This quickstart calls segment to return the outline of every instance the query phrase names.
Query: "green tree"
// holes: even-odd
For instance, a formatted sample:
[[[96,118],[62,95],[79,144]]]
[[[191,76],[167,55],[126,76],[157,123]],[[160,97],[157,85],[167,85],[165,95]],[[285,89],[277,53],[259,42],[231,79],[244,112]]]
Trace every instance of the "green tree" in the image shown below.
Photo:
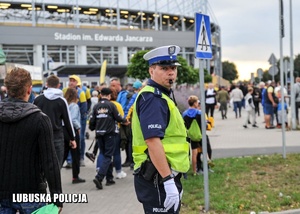
[[[147,61],[143,59],[144,54],[145,54],[149,51],[145,50],[141,50],[143,51],[139,51],[131,58],[130,63],[127,69],[127,75],[138,79],[143,80],[150,77],[150,75],[148,71],[149,67],[149,65]]]
[[[186,60],[183,57],[179,56],[178,55],[178,60],[181,65],[182,66],[178,66],[177,71],[178,69],[177,75],[177,79],[176,81],[178,85],[185,83],[190,84],[194,84],[199,81],[199,77],[192,67],[188,65]]]
[[[254,83],[257,83],[255,84],[259,83],[259,78],[257,77],[254,78]]]
[[[205,83],[209,83],[212,82],[212,77],[208,71],[209,70],[204,69],[204,81]],[[198,70],[197,68],[197,74],[198,72],[199,68]]]
[[[298,77],[300,76],[300,54],[299,54],[295,56],[294,63],[294,75]]]
[[[236,65],[233,63],[228,61],[224,61],[223,63],[222,61],[223,74],[223,78],[231,82],[239,77],[238,72],[236,68]]]
[[[295,56],[294,63],[294,77],[299,77],[300,75],[300,54],[299,54]],[[278,60],[277,63],[278,69],[279,71],[277,75],[275,75],[275,81],[280,81],[280,60]],[[283,59],[283,61],[287,60],[289,64],[290,61],[290,57],[289,56],[285,56]],[[288,74],[288,78],[290,78],[290,71]],[[272,80],[272,75],[271,78]]]
[[[193,67],[188,65],[187,62],[183,57],[179,56],[178,55],[178,60],[181,65],[181,66],[178,67],[177,82],[179,84],[187,83],[188,84],[194,84],[198,82],[199,82],[199,68],[193,68]],[[206,69],[204,69],[204,82],[207,83],[212,81],[212,78],[210,74],[209,75]]]
[[[204,69],[204,82],[207,83],[212,82],[212,76],[208,73],[207,69]],[[194,75],[195,77],[195,81],[190,84],[194,84],[200,81],[199,70],[199,68],[193,68]]]
[[[262,81],[265,82],[269,81],[267,80],[272,80],[272,75],[269,74],[268,70],[265,70],[263,73],[262,77]]]
[[[294,63],[294,77],[299,77],[300,75],[300,54],[299,54],[295,56]],[[278,73],[274,76],[274,80],[277,82],[280,81],[280,60],[278,60],[276,64],[278,68]],[[272,75],[266,74],[265,73],[263,80],[263,81],[272,80]],[[290,57],[289,56],[285,56],[283,59],[283,61],[287,60],[289,64],[290,61]],[[289,79],[290,77],[290,71],[287,76],[288,76]],[[269,72],[267,71],[266,71],[267,73]],[[284,77],[285,79],[285,74]]]

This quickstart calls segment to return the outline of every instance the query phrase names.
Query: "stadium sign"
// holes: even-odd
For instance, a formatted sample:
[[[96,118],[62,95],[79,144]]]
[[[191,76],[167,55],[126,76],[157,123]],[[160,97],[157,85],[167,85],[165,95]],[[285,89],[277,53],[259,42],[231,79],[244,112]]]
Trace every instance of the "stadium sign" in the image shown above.
[[[128,35],[123,36],[118,34],[116,35],[106,35],[97,33],[93,34],[78,34],[68,33],[66,34],[58,32],[55,32],[54,34],[54,38],[55,40],[66,41],[64,40],[71,41],[100,41],[119,42],[148,42],[150,43],[154,41],[153,37],[151,36],[133,36],[126,34]]]
[[[96,46],[133,47],[140,47],[142,48],[162,46],[166,44],[175,44],[183,48],[186,47],[193,47],[194,42],[193,38],[194,34],[192,31],[178,32],[170,34],[170,31],[158,31],[152,30],[146,31],[106,29],[88,29],[76,28],[72,29],[39,27],[28,27],[0,26],[0,44],[29,45],[27,44],[38,45],[58,45],[69,46],[73,45],[92,46]],[[19,34],[15,32],[23,32]]]

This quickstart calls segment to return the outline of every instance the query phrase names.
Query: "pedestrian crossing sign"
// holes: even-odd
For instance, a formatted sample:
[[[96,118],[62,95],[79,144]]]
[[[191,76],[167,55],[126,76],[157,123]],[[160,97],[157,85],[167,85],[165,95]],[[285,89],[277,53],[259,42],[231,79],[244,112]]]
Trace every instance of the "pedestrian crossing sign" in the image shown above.
[[[212,51],[211,36],[210,23],[210,19],[208,15],[206,15],[199,13],[195,13],[195,56],[196,58],[205,59],[211,59],[212,57]]]

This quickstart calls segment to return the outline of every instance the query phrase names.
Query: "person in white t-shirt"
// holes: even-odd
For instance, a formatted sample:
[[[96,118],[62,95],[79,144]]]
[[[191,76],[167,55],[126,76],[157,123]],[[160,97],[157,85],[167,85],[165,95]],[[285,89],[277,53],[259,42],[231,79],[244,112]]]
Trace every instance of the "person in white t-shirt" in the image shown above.
[[[239,117],[241,117],[241,112],[242,102],[243,96],[244,98],[242,90],[239,87],[239,85],[236,85],[234,89],[231,91],[230,96],[230,97],[233,101],[235,114],[236,118],[238,118],[238,114],[239,112]]]
[[[98,91],[94,90],[92,93],[91,104],[91,108],[90,108],[92,112],[93,107],[98,103],[99,99],[98,97],[99,95]]]
[[[217,93],[215,89],[214,90],[214,86],[213,83],[209,83],[208,86],[207,90],[205,92],[205,98],[206,112],[207,116],[209,116],[209,112],[210,112],[210,116],[213,117],[214,115],[214,110],[217,103],[216,97]]]

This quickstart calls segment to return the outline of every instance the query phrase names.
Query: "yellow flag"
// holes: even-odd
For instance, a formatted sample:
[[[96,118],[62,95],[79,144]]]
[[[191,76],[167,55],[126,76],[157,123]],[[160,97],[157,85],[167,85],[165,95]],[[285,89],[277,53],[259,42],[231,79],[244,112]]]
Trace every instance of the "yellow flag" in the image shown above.
[[[108,61],[104,60],[101,67],[100,72],[100,84],[105,82],[106,70],[106,66],[107,62]]]

